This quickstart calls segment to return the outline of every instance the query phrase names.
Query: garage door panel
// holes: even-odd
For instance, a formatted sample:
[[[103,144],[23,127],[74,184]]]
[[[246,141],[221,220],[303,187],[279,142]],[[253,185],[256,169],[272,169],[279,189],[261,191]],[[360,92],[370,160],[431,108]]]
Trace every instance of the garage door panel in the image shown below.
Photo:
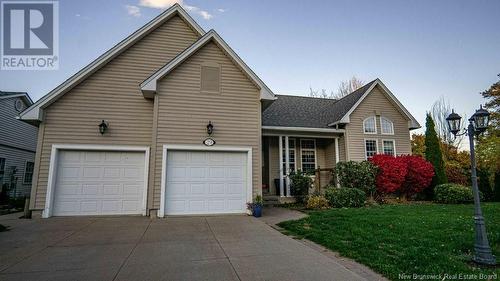
[[[145,154],[141,152],[128,152],[66,151],[59,151],[59,158],[54,191],[54,209],[53,214],[57,216],[74,215],[106,215],[129,214],[142,214],[144,190],[144,168]]]
[[[86,152],[85,151],[84,156],[85,163],[100,162],[102,154],[98,153],[90,152]]]
[[[104,178],[109,179],[116,179],[120,177],[121,173],[122,170],[120,168],[104,167],[103,172],[103,174]]]
[[[206,168],[202,167],[191,167],[193,168],[189,168],[190,173],[189,173],[191,178],[199,178],[201,179],[205,177],[205,174]]]
[[[59,174],[62,179],[70,179],[68,180],[78,179],[80,175],[80,167],[62,167],[58,172]]]
[[[172,151],[167,154],[166,191],[165,209],[167,215],[198,214],[237,213],[242,213],[246,212],[247,181],[246,168],[247,158],[247,152],[214,152],[198,151],[194,152],[186,151]]]
[[[225,178],[226,172],[226,168],[224,167],[210,167],[209,170],[209,175],[208,179],[221,179]]]
[[[69,164],[74,163],[80,163],[81,153],[76,151],[65,151],[65,153],[60,155],[60,159],[64,162]]]
[[[121,192],[121,186],[118,184],[103,184],[103,195],[119,195]]]

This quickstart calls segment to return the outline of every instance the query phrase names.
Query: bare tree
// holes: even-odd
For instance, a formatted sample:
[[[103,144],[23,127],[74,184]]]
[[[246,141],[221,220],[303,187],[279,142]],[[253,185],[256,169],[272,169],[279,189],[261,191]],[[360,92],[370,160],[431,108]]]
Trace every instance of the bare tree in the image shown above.
[[[341,98],[351,93],[360,88],[364,85],[364,81],[359,79],[355,76],[351,76],[353,77],[349,80],[341,82],[338,88],[337,95],[336,93],[335,98]]]
[[[311,87],[310,86],[310,91],[309,95],[310,97],[323,98],[329,98],[331,99],[335,98],[333,91],[329,93],[328,94],[326,89],[316,90],[315,90]]]
[[[311,87],[310,86],[310,91],[309,96],[312,97],[322,98],[339,99],[345,96],[362,87],[364,83],[364,81],[359,79],[355,76],[354,75],[351,79],[344,81],[341,82],[336,93],[335,94],[333,90],[328,93],[327,89],[315,90]]]
[[[451,104],[442,97],[432,104],[430,113],[435,123],[437,133],[441,140],[447,144],[459,148],[461,143],[463,139],[463,136],[457,136],[456,139],[450,131],[449,131],[447,122],[446,118],[452,111]],[[463,119],[466,120],[466,118]]]

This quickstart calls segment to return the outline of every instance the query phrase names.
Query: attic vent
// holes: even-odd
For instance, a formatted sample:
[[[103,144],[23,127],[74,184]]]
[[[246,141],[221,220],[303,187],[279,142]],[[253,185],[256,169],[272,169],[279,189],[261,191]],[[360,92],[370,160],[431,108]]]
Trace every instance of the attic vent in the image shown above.
[[[218,92],[220,91],[220,67],[214,66],[202,66],[201,69],[201,91]]]

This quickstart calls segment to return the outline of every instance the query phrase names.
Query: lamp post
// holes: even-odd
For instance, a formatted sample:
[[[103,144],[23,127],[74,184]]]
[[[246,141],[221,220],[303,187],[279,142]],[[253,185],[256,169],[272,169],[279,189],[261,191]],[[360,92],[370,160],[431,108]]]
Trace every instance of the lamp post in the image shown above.
[[[451,133],[455,136],[460,135],[468,135],[470,145],[471,177],[474,200],[474,218],[475,238],[474,249],[475,253],[473,259],[477,263],[487,265],[495,265],[496,263],[495,256],[493,256],[488,240],[486,230],[484,217],[483,217],[480,205],[480,199],[477,181],[475,152],[474,141],[474,136],[478,136],[486,130],[488,126],[490,113],[481,107],[479,108],[469,120],[469,124],[466,130],[458,135],[460,128],[461,116],[457,114],[453,111],[446,119]]]

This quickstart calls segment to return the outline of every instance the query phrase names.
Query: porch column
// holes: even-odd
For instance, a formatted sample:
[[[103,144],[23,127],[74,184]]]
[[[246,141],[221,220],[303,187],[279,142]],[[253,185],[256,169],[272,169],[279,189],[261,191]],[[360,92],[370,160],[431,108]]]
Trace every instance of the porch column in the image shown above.
[[[289,137],[287,136],[285,136],[285,156],[286,182],[286,196],[288,197],[292,196],[290,194],[290,181],[289,177],[290,165],[289,143]]]
[[[280,196],[284,196],[283,176],[283,137],[281,134],[279,137],[279,182]]]
[[[335,137],[335,162],[336,166],[339,161],[339,137]],[[340,187],[339,182],[337,177],[335,177],[336,181],[337,188],[338,187]]]

